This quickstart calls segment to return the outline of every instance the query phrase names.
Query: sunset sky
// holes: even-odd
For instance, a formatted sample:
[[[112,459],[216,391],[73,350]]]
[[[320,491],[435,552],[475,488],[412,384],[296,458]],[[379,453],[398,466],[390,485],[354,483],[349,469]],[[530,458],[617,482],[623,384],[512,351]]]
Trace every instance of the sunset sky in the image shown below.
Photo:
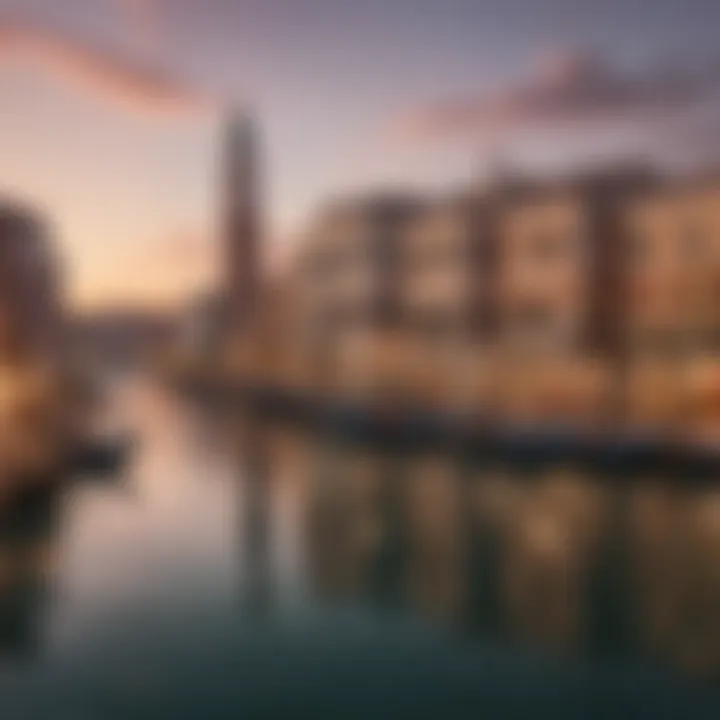
[[[249,105],[260,122],[267,159],[269,238],[276,256],[283,257],[317,204],[339,192],[398,183],[437,187],[485,172],[497,162],[552,171],[557,166],[632,152],[675,162],[711,161],[720,157],[720,2],[714,0],[239,0],[0,0],[0,191],[45,208],[55,223],[74,302],[86,308],[123,303],[165,305],[184,299],[212,277],[216,161],[224,108]]]

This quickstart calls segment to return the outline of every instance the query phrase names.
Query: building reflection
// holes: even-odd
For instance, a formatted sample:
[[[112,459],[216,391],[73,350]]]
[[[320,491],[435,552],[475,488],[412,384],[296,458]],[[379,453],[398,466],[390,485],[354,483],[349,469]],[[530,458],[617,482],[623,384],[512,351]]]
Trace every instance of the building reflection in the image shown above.
[[[629,658],[640,656],[707,676],[720,674],[720,490],[650,478],[595,477],[571,468],[527,468],[478,465],[444,456],[397,456],[361,448],[330,447],[326,444],[315,448],[308,502],[308,565],[313,589],[320,597],[334,602],[392,604],[396,609],[482,636],[533,646],[565,656]]]
[[[361,595],[378,591],[378,579],[383,578],[390,580],[390,554],[384,547],[390,536],[384,521],[381,502],[388,497],[387,487],[382,487],[388,476],[384,456],[365,451],[331,447],[321,447],[313,462],[308,509],[307,533],[308,557],[307,564],[312,583],[324,597],[335,600],[354,599]]]
[[[234,431],[240,460],[237,486],[240,533],[241,565],[243,569],[240,591],[242,609],[252,616],[266,615],[271,611],[274,599],[272,538],[273,528],[272,523],[273,479],[271,441],[268,429],[262,424],[249,420],[235,427]]]
[[[58,509],[57,496],[52,493],[42,493],[25,498],[16,506],[4,512],[0,526],[0,656],[31,658],[39,652],[42,642],[42,622],[45,605],[50,597],[57,556]]]
[[[467,613],[468,574],[465,570],[468,559],[468,518],[464,517],[462,498],[462,479],[455,464],[448,457],[430,456],[406,462],[404,475],[405,483],[405,501],[408,527],[407,558],[405,565],[405,591],[408,602],[415,611],[430,614],[437,618],[450,621]]]
[[[702,674],[720,675],[720,572],[720,490],[695,487],[675,489],[648,489],[635,500],[638,520],[637,551],[641,555],[638,567],[642,582],[644,638],[657,655],[690,671]]]

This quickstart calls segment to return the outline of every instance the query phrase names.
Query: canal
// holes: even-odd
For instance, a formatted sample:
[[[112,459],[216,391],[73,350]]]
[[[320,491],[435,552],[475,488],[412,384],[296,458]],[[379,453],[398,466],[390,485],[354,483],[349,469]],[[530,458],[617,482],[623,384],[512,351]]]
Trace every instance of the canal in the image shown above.
[[[523,472],[430,453],[395,455],[371,448],[338,444],[325,437],[198,408],[144,379],[130,378],[113,389],[111,416],[137,434],[136,448],[126,468],[115,475],[72,477],[51,497],[30,498],[0,525],[0,718],[84,719],[274,717],[343,718],[487,717],[491,718],[718,717],[720,694],[720,489],[648,481],[630,486],[556,467]]]

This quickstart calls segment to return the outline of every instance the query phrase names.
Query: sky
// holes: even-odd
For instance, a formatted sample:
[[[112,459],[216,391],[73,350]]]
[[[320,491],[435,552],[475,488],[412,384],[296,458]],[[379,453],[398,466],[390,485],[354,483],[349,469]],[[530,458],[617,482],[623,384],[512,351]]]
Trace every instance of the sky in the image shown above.
[[[51,220],[68,274],[68,291],[75,306],[89,309],[128,304],[166,308],[184,302],[213,280],[217,256],[215,218],[220,142],[229,107],[249,108],[258,123],[266,165],[264,190],[268,245],[273,259],[286,257],[319,206],[333,196],[388,186],[442,188],[489,173],[498,163],[547,172],[569,165],[631,154],[671,162],[711,161],[720,155],[720,55],[716,40],[720,7],[718,0],[225,0],[0,0],[0,192],[42,208]]]

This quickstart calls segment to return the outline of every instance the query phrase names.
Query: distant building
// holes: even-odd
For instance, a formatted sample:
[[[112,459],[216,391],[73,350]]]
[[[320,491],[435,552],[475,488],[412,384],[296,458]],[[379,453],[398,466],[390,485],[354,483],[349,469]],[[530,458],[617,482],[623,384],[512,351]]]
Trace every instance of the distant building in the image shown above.
[[[171,315],[160,312],[138,311],[129,310],[101,310],[75,318],[71,324],[72,334],[72,342],[75,352],[87,362],[92,361],[102,365],[121,367],[130,367],[175,347],[181,332],[178,319]]]
[[[14,203],[0,203],[0,353],[17,353],[39,355],[57,354],[61,346],[63,329],[59,264],[50,241],[48,226],[44,219],[33,211]]]

